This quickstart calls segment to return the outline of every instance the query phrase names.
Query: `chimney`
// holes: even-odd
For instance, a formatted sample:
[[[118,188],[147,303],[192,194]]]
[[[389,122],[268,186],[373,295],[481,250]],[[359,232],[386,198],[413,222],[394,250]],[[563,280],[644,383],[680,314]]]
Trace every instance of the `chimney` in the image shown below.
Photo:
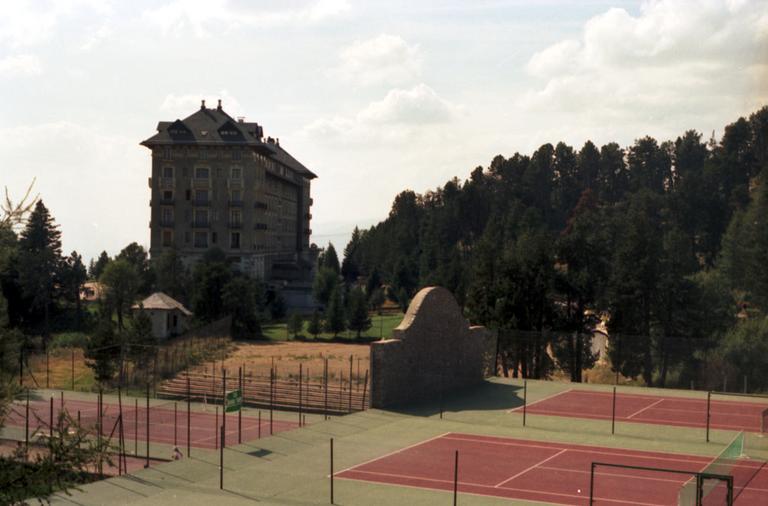
[[[205,109],[205,100],[203,100],[205,99],[201,100],[201,110],[204,109]]]
[[[221,111],[222,109],[222,102],[220,98],[218,101],[217,110]]]
[[[279,142],[279,138],[276,138],[276,144],[279,148],[280,143]]]

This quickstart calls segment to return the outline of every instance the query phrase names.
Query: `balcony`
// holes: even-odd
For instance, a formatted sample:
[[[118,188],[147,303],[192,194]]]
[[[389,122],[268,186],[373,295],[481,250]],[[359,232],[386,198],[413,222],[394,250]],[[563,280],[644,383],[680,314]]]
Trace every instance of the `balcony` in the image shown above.
[[[210,199],[193,199],[192,202],[193,206],[203,207],[210,206],[211,202]]]
[[[234,229],[241,229],[242,227],[242,221],[237,221],[239,220],[232,221],[231,219],[228,224],[229,228]]]
[[[162,198],[162,197],[158,199],[159,204],[162,205],[174,205],[175,201],[173,198]]]
[[[312,215],[311,213],[307,213],[306,212],[305,217],[307,220],[311,220],[312,219]]]
[[[230,200],[229,202],[229,206],[232,207],[243,207],[243,201],[241,200]]]
[[[306,235],[310,235],[312,234],[312,230],[310,229],[304,229],[304,234]]]
[[[256,223],[254,227],[255,230],[266,230],[267,228],[267,224],[265,223]]]
[[[175,178],[171,177],[163,177],[159,178],[159,187],[162,189],[173,189],[175,186]]]
[[[191,183],[193,188],[210,188],[211,183],[211,179],[209,178],[200,178],[196,177],[194,178],[193,178]]]
[[[158,224],[162,227],[174,227],[175,223],[173,219],[161,219]]]
[[[193,220],[191,223],[191,227],[194,228],[209,228],[211,224],[210,220]]]

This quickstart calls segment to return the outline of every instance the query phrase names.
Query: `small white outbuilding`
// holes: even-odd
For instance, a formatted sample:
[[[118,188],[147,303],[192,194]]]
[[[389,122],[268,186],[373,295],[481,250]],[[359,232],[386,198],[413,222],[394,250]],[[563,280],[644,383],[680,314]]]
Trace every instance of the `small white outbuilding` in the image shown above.
[[[131,308],[136,311],[143,311],[149,314],[152,324],[152,331],[155,338],[164,339],[184,333],[189,327],[189,323],[193,314],[179,302],[166,294],[161,292],[156,292]]]

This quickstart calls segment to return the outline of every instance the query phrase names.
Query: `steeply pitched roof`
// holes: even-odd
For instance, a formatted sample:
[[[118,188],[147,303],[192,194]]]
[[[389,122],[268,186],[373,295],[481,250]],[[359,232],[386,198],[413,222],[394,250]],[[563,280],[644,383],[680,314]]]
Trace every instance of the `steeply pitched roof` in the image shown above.
[[[157,133],[139,144],[151,148],[156,146],[177,145],[230,146],[246,146],[288,167],[307,179],[316,178],[315,174],[310,171],[276,143],[262,141],[263,135],[263,130],[259,123],[236,120],[227,114],[220,105],[216,108],[206,108],[203,100],[201,108],[194,113],[182,120],[178,119],[172,122],[164,121],[159,122],[157,126]]]
[[[192,313],[179,302],[166,294],[161,292],[157,292],[144,299],[140,304],[136,304],[131,307],[134,309],[139,309],[143,307],[143,309],[160,310],[170,310],[177,309],[187,316],[192,316]]]

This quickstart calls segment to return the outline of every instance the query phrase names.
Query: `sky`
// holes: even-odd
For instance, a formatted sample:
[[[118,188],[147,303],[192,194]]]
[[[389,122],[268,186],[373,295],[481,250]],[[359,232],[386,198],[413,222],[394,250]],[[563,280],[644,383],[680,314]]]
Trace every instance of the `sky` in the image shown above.
[[[265,135],[280,138],[281,145],[319,176],[312,184],[313,242],[343,249],[354,226],[368,227],[387,217],[394,196],[407,188],[423,194],[454,177],[466,179],[475,166],[487,166],[495,155],[529,154],[543,143],[564,141],[578,148],[586,141],[627,145],[643,135],[670,140],[690,129],[720,138],[725,125],[768,104],[768,0],[633,1],[573,0],[383,0],[169,0],[163,1],[17,0],[4,3],[0,20],[0,182],[14,199],[22,195],[31,181],[61,227],[64,253],[76,249],[87,260],[104,250],[113,255],[132,241],[149,247],[150,153],[138,143],[154,134],[158,121],[171,121],[194,113],[203,98],[213,105],[220,98],[227,113],[264,125]]]

